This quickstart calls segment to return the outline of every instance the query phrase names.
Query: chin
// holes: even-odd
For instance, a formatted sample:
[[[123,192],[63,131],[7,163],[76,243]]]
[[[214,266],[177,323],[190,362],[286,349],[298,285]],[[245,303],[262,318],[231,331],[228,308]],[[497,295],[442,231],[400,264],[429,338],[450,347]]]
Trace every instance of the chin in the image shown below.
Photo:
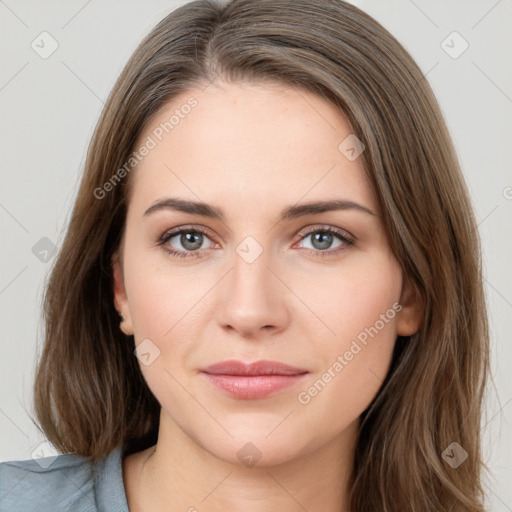
[[[209,437],[199,441],[203,448],[216,457],[228,463],[250,468],[255,467],[268,467],[286,463],[319,447],[314,446],[305,439],[304,435],[295,437],[284,431],[281,436],[274,436],[274,432],[269,435],[270,430],[265,427],[260,430],[250,429],[230,429],[233,438],[226,434],[218,438]],[[317,438],[313,444],[322,444]]]

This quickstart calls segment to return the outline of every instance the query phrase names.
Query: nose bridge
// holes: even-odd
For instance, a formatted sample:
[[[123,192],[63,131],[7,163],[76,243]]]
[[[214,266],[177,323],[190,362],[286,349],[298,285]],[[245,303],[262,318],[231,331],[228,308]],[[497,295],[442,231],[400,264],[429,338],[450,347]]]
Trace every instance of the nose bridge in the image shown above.
[[[232,261],[233,268],[226,280],[224,286],[223,300],[220,306],[220,315],[219,320],[224,326],[228,326],[245,334],[252,334],[264,327],[282,328],[286,320],[283,290],[278,288],[283,286],[268,267],[272,267],[272,251],[253,237],[249,235],[236,246]]]

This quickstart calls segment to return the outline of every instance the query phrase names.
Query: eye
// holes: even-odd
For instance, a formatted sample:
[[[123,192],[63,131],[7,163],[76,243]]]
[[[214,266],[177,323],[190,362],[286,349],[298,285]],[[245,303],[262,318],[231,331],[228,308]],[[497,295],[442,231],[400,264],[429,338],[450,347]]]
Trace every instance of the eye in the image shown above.
[[[172,231],[164,233],[157,243],[161,245],[165,251],[174,256],[183,257],[195,257],[199,256],[199,251],[205,249],[204,242],[209,238],[207,232],[199,228],[193,228],[183,227]],[[178,245],[178,250],[174,249]]]
[[[332,255],[344,250],[348,247],[354,244],[355,240],[353,236],[342,230],[331,226],[323,226],[321,227],[315,226],[301,233],[301,241],[307,240],[309,237],[311,240],[311,248],[306,247],[308,253],[314,255],[318,255],[322,257]],[[340,241],[339,242],[334,249],[331,249],[336,238]]]
[[[207,241],[211,240],[207,231],[201,228],[184,226],[164,233],[157,242],[169,255],[184,258],[200,257],[203,250],[208,249],[208,245]],[[311,237],[311,247],[305,247],[306,252],[315,256],[325,257],[334,255],[354,244],[355,238],[343,230],[330,226],[313,226],[302,232],[299,243]],[[333,250],[331,247],[337,238],[338,243]]]

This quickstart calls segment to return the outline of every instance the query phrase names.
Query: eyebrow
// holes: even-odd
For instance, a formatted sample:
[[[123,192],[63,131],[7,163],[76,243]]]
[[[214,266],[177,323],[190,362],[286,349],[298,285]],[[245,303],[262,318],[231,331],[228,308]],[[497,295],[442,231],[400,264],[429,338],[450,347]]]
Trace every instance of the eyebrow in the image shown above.
[[[372,210],[367,207],[353,201],[340,199],[341,200],[317,201],[299,204],[290,206],[282,210],[280,214],[280,220],[288,220],[297,218],[308,215],[318,214],[330,211],[345,210],[354,210],[374,216],[377,216]],[[221,208],[202,202],[181,199],[173,197],[169,197],[158,201],[145,211],[144,216],[160,210],[169,209],[202,216],[221,220],[225,221],[225,214]]]

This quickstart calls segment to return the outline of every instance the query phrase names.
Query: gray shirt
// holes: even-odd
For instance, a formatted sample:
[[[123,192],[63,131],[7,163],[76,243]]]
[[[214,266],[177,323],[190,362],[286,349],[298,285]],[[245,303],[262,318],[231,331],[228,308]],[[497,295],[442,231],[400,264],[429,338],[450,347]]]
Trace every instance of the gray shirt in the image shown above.
[[[0,463],[0,512],[129,512],[122,476],[122,458],[125,450],[120,446],[105,457],[93,464],[85,457],[69,454],[33,459]]]

